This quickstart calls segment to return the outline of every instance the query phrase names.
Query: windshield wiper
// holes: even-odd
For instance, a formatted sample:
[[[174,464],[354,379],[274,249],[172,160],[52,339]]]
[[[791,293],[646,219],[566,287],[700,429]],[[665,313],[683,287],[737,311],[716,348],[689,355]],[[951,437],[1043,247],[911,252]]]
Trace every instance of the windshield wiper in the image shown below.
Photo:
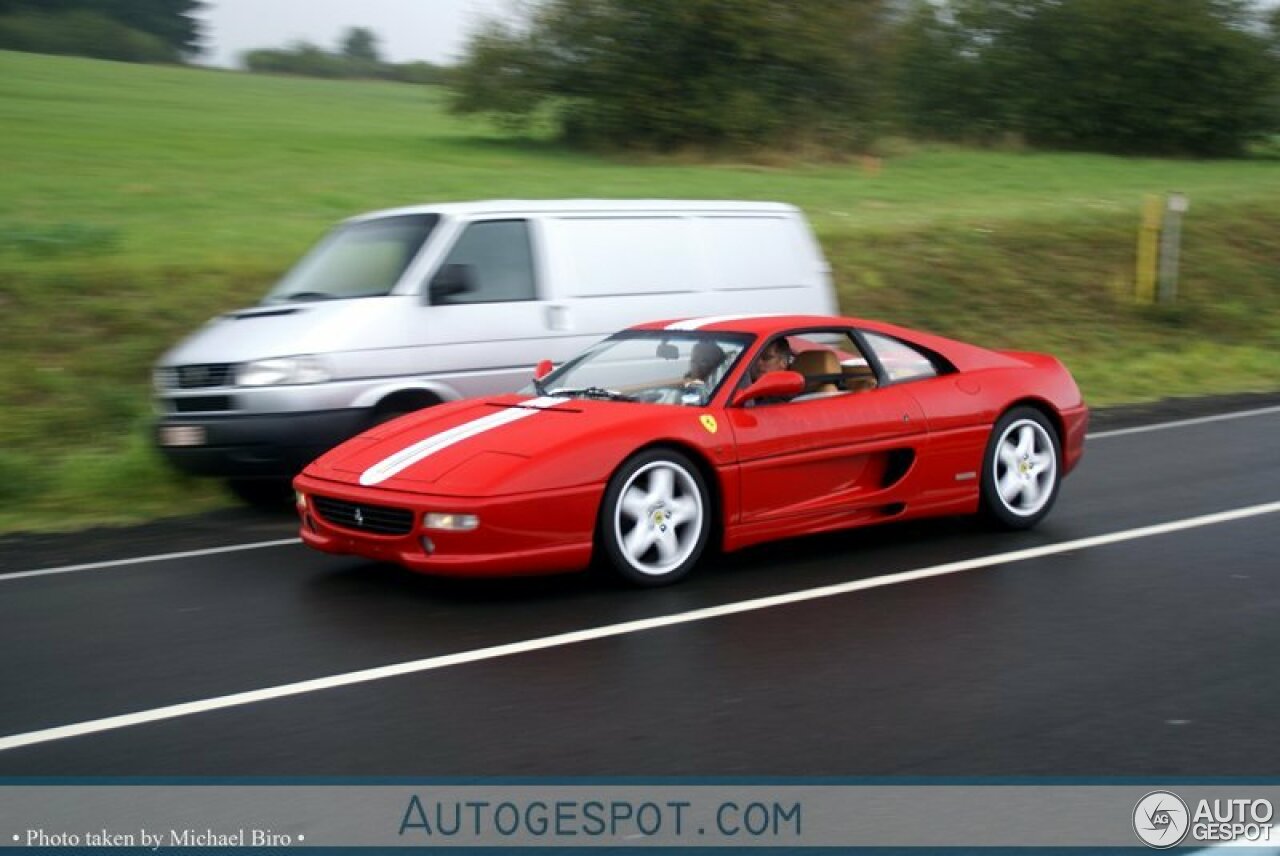
[[[597,386],[579,388],[572,388],[552,390],[548,394],[555,396],[578,396],[616,401],[628,401],[633,402],[638,400],[633,396]]]

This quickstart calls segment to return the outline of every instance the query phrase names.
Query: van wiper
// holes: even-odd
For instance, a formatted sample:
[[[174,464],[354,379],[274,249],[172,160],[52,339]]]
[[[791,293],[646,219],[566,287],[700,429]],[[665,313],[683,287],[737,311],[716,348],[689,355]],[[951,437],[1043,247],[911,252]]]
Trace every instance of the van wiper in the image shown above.
[[[587,398],[611,400],[616,401],[637,401],[638,399],[633,396],[597,386],[579,388],[569,388],[553,390],[549,394],[555,396],[565,396],[570,397],[579,396]]]
[[[280,299],[284,302],[293,302],[309,300],[326,300],[335,299],[335,295],[323,292],[313,291],[304,291],[283,295]]]

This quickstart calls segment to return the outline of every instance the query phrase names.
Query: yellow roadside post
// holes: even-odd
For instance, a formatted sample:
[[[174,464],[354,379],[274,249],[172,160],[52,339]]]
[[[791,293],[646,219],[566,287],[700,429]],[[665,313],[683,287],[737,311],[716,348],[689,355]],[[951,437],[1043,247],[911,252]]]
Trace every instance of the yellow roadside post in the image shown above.
[[[1156,289],[1157,267],[1160,237],[1164,208],[1161,198],[1155,195],[1147,195],[1144,202],[1138,240],[1135,298],[1139,302],[1149,304],[1154,302]]]

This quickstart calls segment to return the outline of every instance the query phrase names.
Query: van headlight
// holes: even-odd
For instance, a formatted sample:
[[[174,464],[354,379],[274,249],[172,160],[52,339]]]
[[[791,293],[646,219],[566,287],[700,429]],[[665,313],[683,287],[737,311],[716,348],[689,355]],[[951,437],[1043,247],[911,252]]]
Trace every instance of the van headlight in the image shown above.
[[[322,359],[314,355],[299,356],[258,360],[242,364],[237,370],[236,381],[238,385],[251,387],[296,384],[310,384],[327,382],[333,376]]]

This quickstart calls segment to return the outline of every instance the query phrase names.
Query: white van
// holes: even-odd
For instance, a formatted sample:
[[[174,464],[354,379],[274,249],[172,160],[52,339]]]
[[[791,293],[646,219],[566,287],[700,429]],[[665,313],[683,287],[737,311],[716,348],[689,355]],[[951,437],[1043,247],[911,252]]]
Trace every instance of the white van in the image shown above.
[[[528,382],[535,364],[544,358],[559,363],[620,328],[655,318],[758,312],[827,314],[836,312],[829,267],[801,212],[792,205],[734,201],[487,201],[428,205],[370,213],[343,222],[302,259],[257,306],[220,316],[164,355],[156,366],[157,443],[170,461],[185,472],[226,477],[245,499],[263,499],[319,453],[384,419],[443,401],[514,390]]]

